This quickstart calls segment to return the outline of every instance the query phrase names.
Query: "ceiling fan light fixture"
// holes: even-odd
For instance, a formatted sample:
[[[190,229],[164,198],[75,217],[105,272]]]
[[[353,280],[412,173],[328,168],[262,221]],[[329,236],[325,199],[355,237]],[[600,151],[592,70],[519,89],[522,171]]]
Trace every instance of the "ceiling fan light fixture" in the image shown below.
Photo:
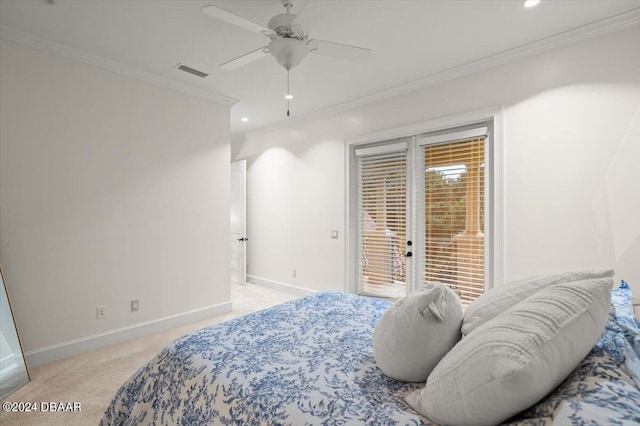
[[[282,39],[274,39],[269,43],[268,48],[269,51],[279,64],[287,70],[291,69],[298,65],[307,55],[309,52],[308,46],[302,41],[295,39],[280,38]]]

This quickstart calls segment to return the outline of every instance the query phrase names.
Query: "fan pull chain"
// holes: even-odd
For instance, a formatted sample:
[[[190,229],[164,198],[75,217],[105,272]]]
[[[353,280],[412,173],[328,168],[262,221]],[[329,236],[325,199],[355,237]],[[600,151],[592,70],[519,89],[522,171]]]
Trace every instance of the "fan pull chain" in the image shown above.
[[[289,69],[287,69],[287,97],[286,95],[287,103],[287,117],[291,116],[290,115],[290,86]]]

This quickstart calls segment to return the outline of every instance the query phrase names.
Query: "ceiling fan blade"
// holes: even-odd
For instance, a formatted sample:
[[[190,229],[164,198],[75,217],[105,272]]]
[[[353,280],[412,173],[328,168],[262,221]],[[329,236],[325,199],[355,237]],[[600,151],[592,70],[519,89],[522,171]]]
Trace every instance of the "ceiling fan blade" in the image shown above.
[[[220,65],[220,68],[224,69],[229,71],[234,70],[259,59],[263,57],[269,53],[265,51],[267,47],[262,47],[258,49],[226,62]]]
[[[265,32],[263,31],[270,32],[272,31],[268,28],[250,21],[238,16],[225,11],[216,7],[209,5],[202,8],[202,13],[209,16],[223,21],[247,30],[260,33]]]
[[[322,55],[350,61],[363,63],[368,61],[371,57],[372,51],[369,49],[348,45],[316,39],[312,39],[307,43],[311,52]]]

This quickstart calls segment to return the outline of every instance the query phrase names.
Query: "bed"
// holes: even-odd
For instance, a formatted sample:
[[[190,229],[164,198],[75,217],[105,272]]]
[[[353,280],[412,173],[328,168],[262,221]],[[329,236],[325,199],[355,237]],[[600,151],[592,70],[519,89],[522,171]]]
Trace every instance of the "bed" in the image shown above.
[[[410,408],[404,400],[406,395],[425,384],[395,381],[384,376],[376,366],[372,351],[372,334],[377,321],[390,305],[388,301],[337,292],[322,292],[194,332],[170,344],[122,385],[101,420],[101,425],[146,425],[150,424],[197,425],[427,425],[433,424]],[[613,290],[609,319],[602,336],[589,354],[566,380],[543,400],[509,420],[504,424],[523,425],[570,424],[640,424],[640,328],[632,314],[631,293],[627,285]]]

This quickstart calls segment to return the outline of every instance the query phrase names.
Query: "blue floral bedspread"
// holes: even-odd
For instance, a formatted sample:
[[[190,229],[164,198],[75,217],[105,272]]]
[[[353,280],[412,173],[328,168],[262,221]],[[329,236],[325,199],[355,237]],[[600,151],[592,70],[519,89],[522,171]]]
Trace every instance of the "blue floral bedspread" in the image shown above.
[[[323,292],[197,331],[174,342],[138,371],[119,389],[101,421],[101,425],[394,425],[432,425],[405,404],[404,396],[424,384],[404,383],[387,378],[377,369],[372,351],[372,337],[375,324],[391,302],[336,292]],[[513,418],[509,424],[528,425],[563,424],[640,424],[640,332],[631,314],[630,291],[615,289],[610,318],[602,337],[589,355],[563,384],[537,405]]]
[[[323,292],[200,330],[174,342],[136,373],[120,388],[102,420],[103,425],[145,425],[150,424],[217,425],[420,425],[420,418],[404,401],[404,396],[421,385],[404,383],[387,378],[377,369],[372,351],[372,336],[375,325],[390,303],[382,300],[335,292]]]

